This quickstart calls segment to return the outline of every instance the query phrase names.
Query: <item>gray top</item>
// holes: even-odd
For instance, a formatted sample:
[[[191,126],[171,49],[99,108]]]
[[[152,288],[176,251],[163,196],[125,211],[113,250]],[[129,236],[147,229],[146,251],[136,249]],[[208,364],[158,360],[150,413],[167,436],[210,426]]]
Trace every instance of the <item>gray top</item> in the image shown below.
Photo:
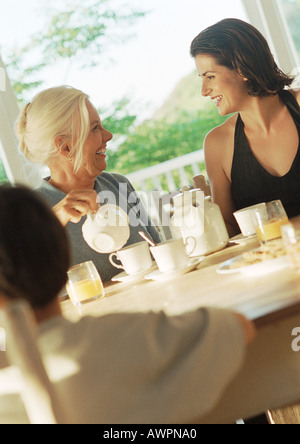
[[[143,241],[137,231],[143,231],[156,243],[161,241],[158,231],[148,216],[145,209],[138,198],[135,190],[127,178],[119,174],[104,172],[96,178],[94,187],[100,199],[100,204],[111,203],[118,205],[128,214],[130,225],[130,236],[125,246]],[[86,219],[85,215],[79,223],[75,223],[69,222],[66,227],[69,237],[72,255],[72,264],[77,264],[89,260],[93,261],[98,270],[103,282],[109,281],[114,276],[120,272],[120,270],[112,266],[108,259],[109,254],[102,254],[91,249],[85,241],[82,234],[82,226]],[[67,195],[49,183],[49,177],[43,179],[41,185],[36,189],[46,200],[51,206],[55,205]]]

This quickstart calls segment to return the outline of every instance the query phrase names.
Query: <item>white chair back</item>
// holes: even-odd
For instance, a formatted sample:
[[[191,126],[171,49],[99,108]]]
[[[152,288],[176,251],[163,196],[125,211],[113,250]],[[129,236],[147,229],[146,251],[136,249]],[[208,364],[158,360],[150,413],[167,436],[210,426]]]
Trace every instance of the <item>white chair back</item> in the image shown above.
[[[24,381],[24,388],[21,395],[30,423],[35,424],[52,424],[65,423],[66,418],[57,399],[54,388],[50,382],[42,361],[37,342],[37,325],[31,309],[28,304],[22,301],[10,303],[4,308],[4,326],[6,334],[6,352],[10,364],[18,367],[22,374]]]

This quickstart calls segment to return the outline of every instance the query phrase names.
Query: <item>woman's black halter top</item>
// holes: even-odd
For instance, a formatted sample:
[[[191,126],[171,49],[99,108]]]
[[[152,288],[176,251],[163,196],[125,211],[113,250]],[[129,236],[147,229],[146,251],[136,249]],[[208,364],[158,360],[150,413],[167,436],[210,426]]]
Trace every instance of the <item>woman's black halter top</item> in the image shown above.
[[[286,90],[282,90],[279,95],[287,107],[297,127],[299,136],[299,143],[298,150],[292,165],[288,173],[280,177],[274,176],[266,171],[253,154],[250,148],[244,132],[244,124],[239,114],[236,124],[235,135],[234,151],[231,175],[232,184],[231,189],[232,195],[236,210],[262,202],[266,202],[278,199],[282,201],[288,216],[292,217],[300,214],[300,108],[296,100],[292,94]]]

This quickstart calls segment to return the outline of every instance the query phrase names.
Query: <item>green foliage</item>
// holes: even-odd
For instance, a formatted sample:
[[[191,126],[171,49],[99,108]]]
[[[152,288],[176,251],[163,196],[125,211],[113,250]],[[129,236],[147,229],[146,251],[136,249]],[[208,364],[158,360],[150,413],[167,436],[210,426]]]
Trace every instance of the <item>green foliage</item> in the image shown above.
[[[36,89],[42,85],[44,81],[36,79],[36,74],[40,71],[46,66],[44,63],[38,64],[31,66],[27,66],[25,61],[27,49],[25,48],[17,50],[12,50],[12,51],[6,61],[6,65],[9,76],[15,93],[18,101],[22,105],[26,100],[26,93]]]
[[[51,6],[47,13],[49,20],[46,25],[46,30],[34,35],[32,41],[32,45],[41,48],[45,59],[48,63],[52,63],[63,58],[69,59],[74,57],[78,60],[83,61],[83,66],[92,66],[98,64],[100,60],[100,56],[111,42],[116,43],[119,36],[123,39],[131,35],[128,31],[129,27],[136,19],[145,15],[144,12],[134,11],[125,11],[124,7],[116,11],[111,0],[73,0],[65,3],[57,9]]]
[[[130,112],[130,99],[125,97],[113,103],[109,109],[99,109],[98,111],[104,127],[110,131],[113,135],[113,140],[115,145],[118,145],[120,140],[129,135],[131,131],[136,120],[137,116]]]
[[[116,151],[108,153],[109,159],[109,170],[119,172],[125,174],[157,164],[183,155],[198,150],[202,149],[205,135],[213,128],[225,121],[228,117],[224,118],[219,116],[218,111],[210,109],[206,112],[202,110],[197,112],[180,112],[176,121],[170,122],[166,120],[153,121],[149,120],[137,127],[133,133],[129,135]]]
[[[7,178],[3,164],[0,158],[0,183],[6,182],[7,180]]]

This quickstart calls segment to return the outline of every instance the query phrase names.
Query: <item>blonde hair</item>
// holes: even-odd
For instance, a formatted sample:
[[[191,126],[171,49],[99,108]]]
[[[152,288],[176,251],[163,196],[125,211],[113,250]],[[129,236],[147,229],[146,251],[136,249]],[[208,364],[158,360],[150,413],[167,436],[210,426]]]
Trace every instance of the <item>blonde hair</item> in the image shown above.
[[[44,164],[48,164],[49,160],[58,154],[59,151],[66,142],[66,140],[71,140],[70,153],[70,157],[74,158],[74,172],[77,172],[82,163],[83,151],[83,145],[89,133],[90,127],[89,115],[86,105],[87,95],[81,91],[68,86],[60,86],[47,89],[41,92],[34,97],[33,101],[25,106],[16,123],[16,131],[19,141],[19,147],[27,159],[35,163]],[[61,137],[63,141],[59,147],[55,144],[55,137]]]

